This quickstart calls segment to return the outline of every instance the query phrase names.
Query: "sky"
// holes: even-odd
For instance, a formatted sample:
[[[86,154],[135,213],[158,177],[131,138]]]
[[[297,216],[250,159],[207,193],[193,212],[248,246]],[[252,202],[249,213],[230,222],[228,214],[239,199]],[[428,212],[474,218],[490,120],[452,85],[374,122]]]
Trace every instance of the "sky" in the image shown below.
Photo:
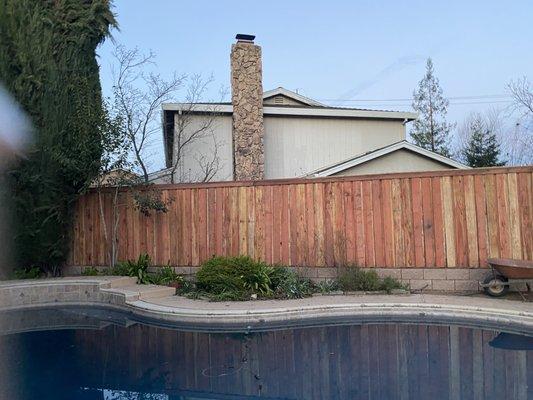
[[[460,125],[471,112],[508,107],[510,99],[506,87],[510,80],[524,77],[533,78],[533,1],[325,1],[305,0],[236,1],[114,0],[114,9],[120,30],[113,30],[113,40],[107,40],[98,49],[102,83],[105,95],[110,93],[112,52],[116,43],[156,54],[157,70],[164,77],[176,72],[180,74],[214,76],[214,81],[207,99],[218,99],[219,87],[230,88],[229,50],[237,33],[254,34],[263,54],[263,87],[267,90],[281,86],[327,104],[365,108],[401,110],[410,110],[410,97],[424,73],[426,58],[431,57],[445,95],[451,100],[447,119]]]

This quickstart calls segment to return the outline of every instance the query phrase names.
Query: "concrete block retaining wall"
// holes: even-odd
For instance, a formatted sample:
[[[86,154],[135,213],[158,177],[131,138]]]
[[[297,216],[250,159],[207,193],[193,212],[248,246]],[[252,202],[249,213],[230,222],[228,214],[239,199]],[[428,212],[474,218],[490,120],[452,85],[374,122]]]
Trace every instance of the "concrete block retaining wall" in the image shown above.
[[[15,282],[5,281],[0,284],[0,308],[10,308],[22,306],[27,306],[60,303],[99,303],[117,305],[123,305],[125,300],[124,296],[112,292],[100,290],[110,288],[110,283],[91,282],[91,279],[76,278],[76,280],[69,280],[65,283],[63,279],[41,280],[31,280]]]

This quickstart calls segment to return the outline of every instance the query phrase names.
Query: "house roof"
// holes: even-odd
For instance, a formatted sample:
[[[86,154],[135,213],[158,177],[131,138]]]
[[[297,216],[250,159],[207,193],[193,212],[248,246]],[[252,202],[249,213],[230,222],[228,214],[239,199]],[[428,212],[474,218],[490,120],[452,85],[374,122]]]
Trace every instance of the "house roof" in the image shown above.
[[[417,118],[417,113],[385,110],[374,110],[366,109],[328,106],[294,92],[281,87],[264,92],[263,97],[264,100],[281,95],[292,99],[303,105],[278,105],[264,104],[263,109],[263,114],[269,116],[289,116],[312,117],[347,118],[395,119],[394,120],[410,121]],[[194,113],[208,113],[233,114],[233,108],[231,103],[223,102],[216,103],[199,103],[195,104],[187,103],[164,103],[162,106],[163,111],[184,111]]]
[[[356,156],[334,164],[311,172],[305,175],[307,177],[325,177],[333,175],[353,167],[370,161],[399,150],[407,150],[415,153],[419,155],[433,160],[457,169],[470,169],[470,167],[447,157],[441,155],[435,152],[430,151],[406,141],[407,140],[402,140],[378,149],[362,154]]]
[[[282,87],[278,87],[278,88],[267,91],[263,93],[263,100],[265,100],[277,96],[284,96],[292,99],[296,101],[304,104],[310,106],[327,107],[321,103],[292,91],[289,90]]]
[[[299,104],[263,104],[263,116],[279,116],[310,118],[377,119],[392,120],[407,122],[417,119],[417,113],[383,110],[375,110],[327,106],[323,104],[282,87],[263,92],[263,100],[278,96],[288,97]],[[171,166],[173,148],[174,114],[181,112],[195,114],[209,114],[232,115],[233,107],[231,103],[225,102],[215,102],[211,103],[162,103],[162,109],[164,146],[166,163],[167,167]]]
[[[415,113],[407,112],[358,109],[354,108],[347,108],[329,107],[321,106],[317,107],[285,106],[277,106],[263,105],[263,115],[268,116],[289,116],[312,117],[343,118],[388,119],[407,121],[415,120],[417,116]],[[232,105],[223,103],[196,104],[180,103],[166,103],[162,105],[163,111],[172,111],[176,112],[183,111],[200,114],[204,113],[233,114],[233,109]]]

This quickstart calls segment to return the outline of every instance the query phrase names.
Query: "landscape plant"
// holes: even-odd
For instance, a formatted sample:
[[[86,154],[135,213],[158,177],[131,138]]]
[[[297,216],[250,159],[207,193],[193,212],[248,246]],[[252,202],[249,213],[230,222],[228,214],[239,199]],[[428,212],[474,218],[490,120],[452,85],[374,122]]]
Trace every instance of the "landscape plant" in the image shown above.
[[[81,273],[82,276],[95,276],[99,275],[99,271],[94,267],[86,267]]]
[[[248,300],[252,298],[299,298],[310,296],[313,290],[313,285],[310,280],[299,276],[294,272],[283,266],[275,265],[269,265],[261,261],[257,261],[245,256],[236,257],[214,257],[203,263],[196,275],[196,291],[188,294],[194,297],[204,296],[214,300]]]
[[[25,268],[20,268],[16,269],[13,271],[13,275],[15,279],[36,279],[40,278],[44,276],[44,271],[38,266],[33,266]]]
[[[396,279],[391,277],[380,278],[376,272],[372,270],[366,271],[354,266],[350,266],[341,272],[338,281],[339,288],[344,291],[385,291],[390,292],[394,289],[406,289],[405,285],[404,285]]]
[[[100,140],[100,124],[103,114],[99,72],[96,56],[96,48],[109,34],[109,29],[116,24],[109,0],[68,1],[4,0],[0,8],[0,80],[31,119],[34,129],[34,140],[25,156],[9,166],[8,174],[14,206],[16,261],[17,266],[37,265],[50,274],[57,275],[68,254],[70,241],[69,232],[73,215],[73,207],[78,195],[87,189],[97,174],[101,151]]]

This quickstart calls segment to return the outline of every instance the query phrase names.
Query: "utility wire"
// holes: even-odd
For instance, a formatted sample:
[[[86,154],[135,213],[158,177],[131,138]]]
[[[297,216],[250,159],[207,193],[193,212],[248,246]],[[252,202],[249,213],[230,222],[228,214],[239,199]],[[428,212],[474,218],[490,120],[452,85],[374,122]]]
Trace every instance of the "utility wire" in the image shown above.
[[[449,102],[449,106],[461,105],[465,105],[488,104],[509,104],[513,102],[510,100],[501,100],[499,101],[483,101],[461,102]],[[384,103],[380,104],[373,103],[368,105],[368,107],[410,107],[412,104],[404,103],[393,104],[389,103]],[[354,104],[351,106],[360,107],[364,107],[366,104]]]
[[[463,96],[445,97],[449,100],[462,100],[491,99],[495,99],[510,98],[513,96],[506,94],[490,94],[488,95],[479,95]],[[316,99],[320,101],[343,102],[378,102],[401,101],[413,101],[413,98],[398,98],[394,99]]]

